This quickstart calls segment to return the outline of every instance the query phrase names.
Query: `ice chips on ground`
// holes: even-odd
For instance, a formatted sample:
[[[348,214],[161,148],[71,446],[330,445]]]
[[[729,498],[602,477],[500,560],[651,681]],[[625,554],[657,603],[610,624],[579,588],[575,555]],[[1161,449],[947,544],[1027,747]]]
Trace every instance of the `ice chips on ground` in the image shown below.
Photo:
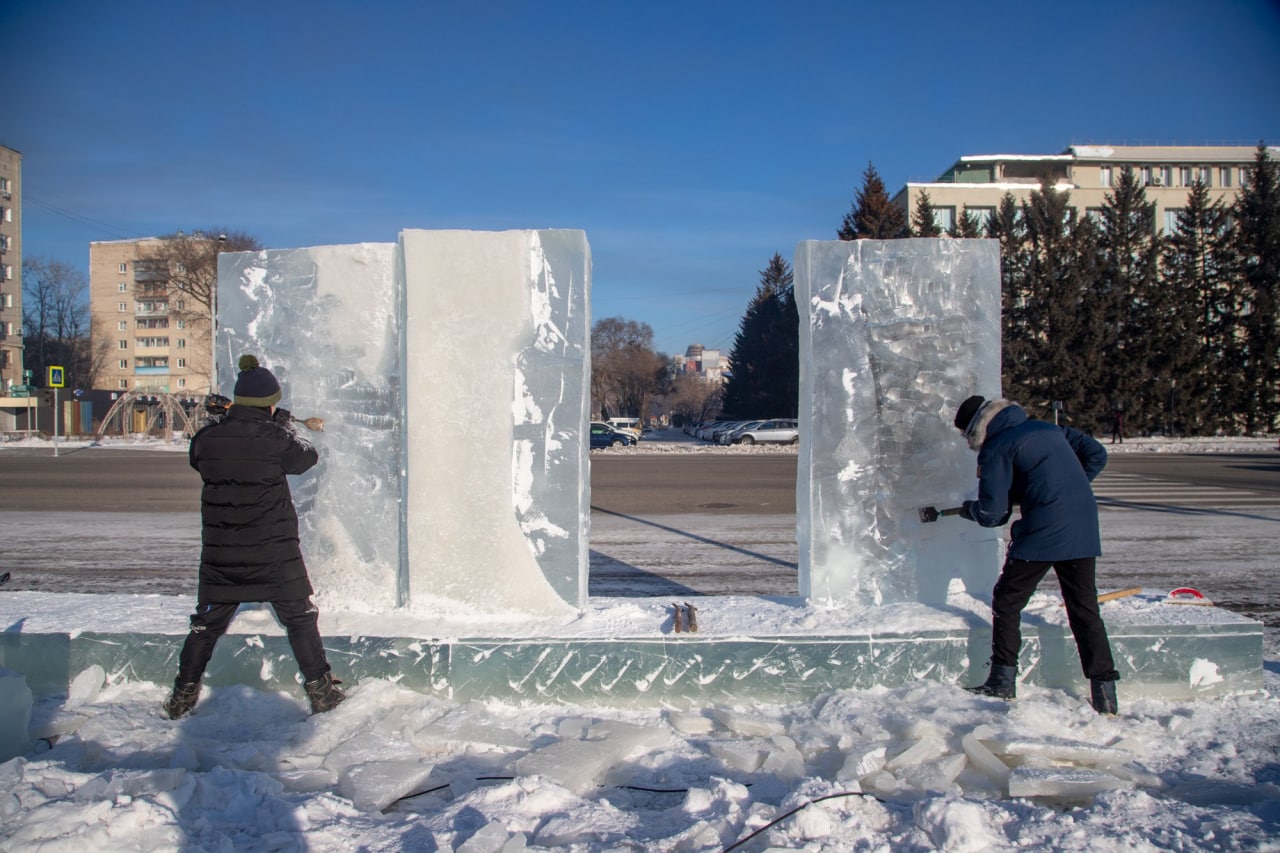
[[[778,720],[749,716],[728,708],[717,708],[712,711],[713,718],[726,728],[735,733],[746,736],[770,737],[776,735],[786,734],[786,727]]]
[[[1123,764],[1131,760],[1134,756],[1126,750],[1065,739],[1053,738],[1031,739],[994,735],[983,739],[992,752],[1002,755],[1032,757],[1051,761],[1068,762],[1096,765],[1104,767]]]
[[[603,721],[591,725],[583,739],[560,740],[526,754],[515,762],[516,772],[523,776],[541,775],[578,794],[583,794],[595,786],[602,772],[635,752],[660,748],[669,742],[670,736],[666,730],[614,721]]]
[[[418,792],[432,772],[434,766],[416,761],[394,760],[390,761],[376,761],[348,766],[339,779],[339,792],[351,800],[356,807],[365,811],[381,811],[397,800]]]
[[[1082,768],[1020,767],[1011,770],[1008,783],[1009,797],[1048,797],[1066,799],[1090,798],[1099,793],[1131,787],[1128,782],[1108,773]]]
[[[73,707],[94,701],[99,694],[106,680],[106,675],[104,670],[100,665],[94,664],[85,669],[72,680],[69,687],[66,707]]]

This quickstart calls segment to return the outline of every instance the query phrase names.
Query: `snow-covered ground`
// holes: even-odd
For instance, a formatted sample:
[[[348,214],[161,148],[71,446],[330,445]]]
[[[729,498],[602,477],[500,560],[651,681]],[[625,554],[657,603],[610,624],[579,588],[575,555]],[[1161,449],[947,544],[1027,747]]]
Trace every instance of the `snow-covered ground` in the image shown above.
[[[0,850],[228,850],[367,851],[664,850],[1189,850],[1280,849],[1280,661],[1271,638],[1267,641],[1262,691],[1194,701],[1124,700],[1119,717],[1099,717],[1077,691],[1025,687],[1013,704],[973,696],[954,686],[923,681],[907,687],[833,692],[811,702],[674,709],[497,702],[464,704],[417,693],[385,679],[350,684],[350,700],[331,713],[309,718],[299,690],[278,693],[245,686],[208,688],[194,716],[172,723],[159,712],[167,687],[89,668],[75,679],[69,697],[38,703],[33,724],[46,736],[0,767]],[[699,444],[646,440],[641,451],[692,452]],[[1228,439],[1174,445],[1188,450],[1227,449]],[[1274,449],[1274,440],[1250,440],[1241,449]],[[1141,452],[1145,442],[1126,440],[1123,452]],[[1228,522],[1202,517],[1206,530]],[[1187,520],[1170,515],[1170,529]],[[1148,442],[1151,452],[1172,445]]]

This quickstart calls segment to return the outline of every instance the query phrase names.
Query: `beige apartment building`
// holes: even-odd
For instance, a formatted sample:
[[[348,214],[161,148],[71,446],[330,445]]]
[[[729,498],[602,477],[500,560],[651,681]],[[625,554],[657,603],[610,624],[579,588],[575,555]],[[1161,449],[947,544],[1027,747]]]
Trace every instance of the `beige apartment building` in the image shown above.
[[[22,232],[21,175],[22,155],[15,150],[0,145],[0,397],[8,397],[13,385],[26,385],[24,374],[22,315]]]
[[[1075,215],[1098,216],[1107,194],[1112,193],[1125,166],[1131,167],[1144,188],[1147,200],[1155,204],[1154,228],[1167,234],[1173,229],[1177,215],[1185,206],[1189,189],[1198,178],[1209,188],[1211,198],[1230,204],[1248,178],[1248,170],[1255,162],[1256,146],[1191,147],[1187,146],[1124,146],[1076,145],[1057,155],[964,155],[933,182],[908,182],[892,202],[912,214],[922,192],[927,192],[939,227],[948,232],[966,209],[984,224],[995,212],[1007,191],[1020,203],[1041,186],[1042,176],[1048,175],[1055,188],[1070,191],[1070,206]]]
[[[90,243],[90,305],[95,351],[106,341],[106,354],[96,382],[98,389],[201,396],[210,392],[213,371],[212,322],[206,310],[188,295],[170,289],[168,272],[147,261],[148,250],[154,252],[163,238]]]

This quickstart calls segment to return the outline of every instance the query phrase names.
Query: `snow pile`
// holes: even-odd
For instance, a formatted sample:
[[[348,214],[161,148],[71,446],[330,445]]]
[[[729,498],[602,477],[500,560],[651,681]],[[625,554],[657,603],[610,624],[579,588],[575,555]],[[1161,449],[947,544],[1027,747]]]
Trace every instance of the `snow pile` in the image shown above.
[[[112,679],[95,695],[97,672],[79,677],[75,710],[38,703],[32,726],[46,740],[0,767],[0,845],[7,849],[459,850],[721,850],[759,832],[739,849],[1002,849],[1077,850],[1084,846],[1192,849],[1268,847],[1280,831],[1280,707],[1273,661],[1264,692],[1191,704],[1139,699],[1114,718],[1099,717],[1082,698],[1029,687],[1015,703],[1004,703],[938,684],[834,692],[812,703],[673,711],[487,703],[467,705],[419,694],[382,679],[351,685],[350,700],[331,713],[308,718],[300,693],[270,693],[239,686],[207,689],[194,715],[176,723],[161,717],[164,686]]]

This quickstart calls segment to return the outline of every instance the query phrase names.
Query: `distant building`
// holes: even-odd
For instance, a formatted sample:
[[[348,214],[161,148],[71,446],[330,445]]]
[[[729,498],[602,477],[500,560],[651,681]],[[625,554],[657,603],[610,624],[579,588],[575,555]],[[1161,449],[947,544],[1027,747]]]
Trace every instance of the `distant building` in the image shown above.
[[[167,270],[158,269],[146,260],[146,250],[155,248],[164,238],[140,239],[90,243],[90,305],[94,339],[106,338],[109,352],[98,375],[98,388],[113,391],[139,390],[148,392],[200,396],[207,394],[211,388],[213,361],[211,318],[190,297],[169,287]]]
[[[1058,154],[1025,155],[1011,154],[963,156],[933,182],[908,182],[893,199],[894,204],[912,214],[922,192],[928,192],[936,223],[945,232],[951,230],[966,209],[984,225],[994,214],[1007,191],[1019,202],[1029,199],[1031,191],[1038,190],[1043,176],[1048,176],[1053,187],[1069,191],[1072,215],[1099,216],[1107,194],[1112,193],[1124,167],[1131,166],[1149,201],[1156,205],[1154,226],[1157,231],[1171,232],[1179,212],[1185,207],[1188,190],[1197,178],[1209,188],[1210,198],[1230,204],[1248,179],[1248,169],[1255,163],[1255,146],[1123,146],[1075,145]]]
[[[15,150],[0,145],[0,397],[8,396],[10,388],[15,385],[25,385],[23,352],[24,348],[22,322],[22,154]]]
[[[730,369],[729,360],[716,349],[708,349],[699,344],[691,344],[682,357],[678,355],[672,358],[678,372],[688,375],[699,375],[707,382],[722,382]]]

